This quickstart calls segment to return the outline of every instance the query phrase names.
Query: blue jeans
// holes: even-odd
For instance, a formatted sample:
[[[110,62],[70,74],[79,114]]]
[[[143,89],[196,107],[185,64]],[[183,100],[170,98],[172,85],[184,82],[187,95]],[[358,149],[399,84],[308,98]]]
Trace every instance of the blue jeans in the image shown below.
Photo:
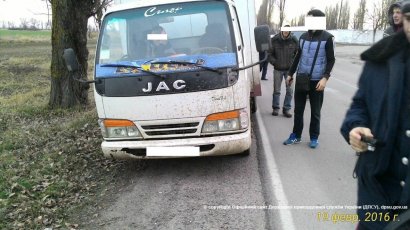
[[[301,137],[304,125],[303,119],[305,107],[306,105],[307,95],[309,95],[309,99],[311,110],[311,114],[309,131],[310,139],[318,139],[320,132],[320,126],[321,110],[323,102],[324,96],[324,91],[316,91],[316,86],[319,81],[314,81],[310,80],[310,88],[309,92],[295,92],[295,99],[294,122],[293,131],[299,139]]]
[[[274,75],[273,86],[274,90],[273,94],[272,107],[274,109],[280,109],[280,101],[282,79],[286,81],[287,73],[287,71],[280,71],[274,70]],[[283,110],[290,110],[291,108],[291,103],[292,99],[293,89],[291,86],[286,86],[286,93],[283,104]]]

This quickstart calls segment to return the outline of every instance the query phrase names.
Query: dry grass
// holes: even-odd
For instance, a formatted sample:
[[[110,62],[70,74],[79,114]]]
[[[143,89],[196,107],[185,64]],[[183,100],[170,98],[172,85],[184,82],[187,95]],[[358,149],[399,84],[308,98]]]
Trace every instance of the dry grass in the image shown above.
[[[0,29],[0,40],[3,41],[19,42],[21,43],[26,42],[30,43],[37,42],[49,42],[51,39],[51,31],[47,30],[32,31],[28,30],[14,30]]]
[[[69,223],[70,211],[90,202],[95,197],[114,174],[110,172],[117,163],[103,158],[100,148],[101,136],[96,122],[97,117],[93,102],[87,107],[68,110],[51,110],[47,107],[50,90],[50,70],[51,48],[49,39],[44,39],[45,35],[34,36],[33,40],[27,39],[27,34],[9,36],[10,40],[0,38],[0,229],[43,229],[47,227],[56,228],[77,228],[79,223]],[[95,44],[89,46],[91,55],[94,51]]]

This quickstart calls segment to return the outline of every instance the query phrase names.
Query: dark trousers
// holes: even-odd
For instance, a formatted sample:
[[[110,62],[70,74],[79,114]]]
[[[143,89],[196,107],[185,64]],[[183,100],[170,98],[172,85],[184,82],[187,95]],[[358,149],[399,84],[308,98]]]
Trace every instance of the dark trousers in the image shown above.
[[[309,99],[311,110],[311,116],[309,132],[311,139],[318,139],[320,132],[320,121],[322,104],[323,104],[324,91],[316,91],[316,86],[319,81],[310,81],[310,88],[309,92],[303,93],[305,92],[296,92],[295,90],[294,99],[295,108],[294,113],[294,124],[293,131],[296,135],[296,137],[300,138],[302,133],[304,124],[303,118],[307,99],[307,95],[309,95]]]
[[[268,62],[266,59],[266,61],[261,63],[260,66],[260,72],[262,72],[261,80],[262,79],[266,79],[266,77],[268,66]],[[260,52],[259,55],[259,60],[261,60],[265,57],[266,53],[267,52]]]
[[[261,79],[265,79],[266,77],[268,66],[268,61],[266,61],[260,64],[260,71],[262,71],[262,74]]]

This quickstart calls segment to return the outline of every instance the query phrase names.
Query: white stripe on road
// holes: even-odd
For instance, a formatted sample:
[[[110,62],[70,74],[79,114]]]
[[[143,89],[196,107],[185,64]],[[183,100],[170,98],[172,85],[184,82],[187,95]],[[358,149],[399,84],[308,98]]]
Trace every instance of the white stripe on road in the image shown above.
[[[355,85],[353,85],[345,81],[339,79],[335,77],[331,77],[332,80],[335,80],[354,89],[356,90],[359,88]]]
[[[273,188],[274,196],[277,200],[278,206],[288,206],[288,202],[285,194],[276,163],[273,154],[270,143],[268,139],[268,135],[263,121],[260,114],[259,110],[257,110],[256,115],[258,122],[258,127],[261,134],[261,137],[263,152],[265,156],[269,177]],[[295,230],[295,228],[292,216],[290,209],[278,209],[279,213],[279,217],[282,225],[280,229]]]

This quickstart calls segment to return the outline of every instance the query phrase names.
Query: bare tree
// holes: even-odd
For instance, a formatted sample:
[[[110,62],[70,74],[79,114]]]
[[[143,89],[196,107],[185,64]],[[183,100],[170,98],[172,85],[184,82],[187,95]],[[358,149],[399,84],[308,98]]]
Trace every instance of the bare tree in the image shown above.
[[[305,16],[307,16],[303,14],[299,16],[298,21],[298,26],[304,26],[305,24]]]
[[[303,14],[299,15],[299,16],[292,19],[290,23],[291,25],[292,26],[304,26],[305,16],[306,15]]]
[[[285,16],[284,10],[286,5],[286,0],[262,0],[262,3],[259,9],[258,14],[257,21],[258,25],[266,24],[271,26],[270,27],[273,29],[277,28],[282,26]],[[278,9],[279,13],[279,22],[280,23],[276,24],[273,22],[274,12],[276,8]]]
[[[348,0],[347,2],[346,0],[343,4],[343,0],[341,2],[341,4],[339,17],[338,24],[338,29],[348,29],[349,24],[350,20],[350,8]]]
[[[107,9],[107,7],[111,5],[113,1],[114,0],[99,0],[98,6],[96,6],[95,10],[94,19],[98,28],[99,29],[100,29],[103,15],[104,13]]]
[[[349,5],[347,1],[341,0],[342,1],[334,6],[329,6],[325,8],[326,20],[326,28],[329,29],[348,29],[350,17],[350,9]]]
[[[31,30],[35,30],[39,29],[39,25],[40,25],[39,21],[34,18],[31,18],[29,22],[29,29]]]
[[[29,25],[28,27],[29,21],[25,18],[20,18],[20,28],[23,29],[28,29]]]
[[[88,93],[89,85],[78,82],[73,79],[68,71],[62,58],[63,50],[70,47],[75,50],[79,64],[78,76],[87,77],[88,58],[87,39],[87,31],[88,19],[97,13],[101,7],[104,0],[51,0],[52,14],[52,50],[51,73],[51,87],[49,105],[52,108],[68,108],[80,105],[84,105],[88,104]]]
[[[357,10],[354,15],[353,22],[353,29],[358,30],[363,30],[364,21],[367,10],[366,9],[366,0],[360,0],[359,7]]]
[[[274,0],[263,0],[258,12],[257,20],[257,24],[260,25],[270,25],[274,8]]]
[[[337,29],[338,23],[337,21],[339,12],[339,4],[334,5],[336,6],[329,6],[325,8],[326,22],[326,28],[329,30]]]
[[[373,3],[373,7],[372,11],[368,12],[367,16],[370,21],[372,27],[373,33],[373,44],[375,41],[375,37],[377,30],[382,28],[383,22],[383,9],[382,5],[384,5],[379,1]]]
[[[7,28],[10,28],[8,29],[12,28],[16,28],[14,22],[12,22],[8,21],[7,24]]]
[[[276,0],[276,4],[278,5],[279,11],[279,26],[281,27],[283,26],[283,22],[285,17],[284,8],[285,10],[286,0]]]
[[[342,11],[343,7],[343,0],[341,0],[341,1],[337,17],[337,26],[338,28],[341,20]]]
[[[50,18],[51,14],[51,0],[40,0],[43,1],[46,3],[47,11],[47,22],[46,26],[47,30],[49,28],[51,28],[51,22]]]

